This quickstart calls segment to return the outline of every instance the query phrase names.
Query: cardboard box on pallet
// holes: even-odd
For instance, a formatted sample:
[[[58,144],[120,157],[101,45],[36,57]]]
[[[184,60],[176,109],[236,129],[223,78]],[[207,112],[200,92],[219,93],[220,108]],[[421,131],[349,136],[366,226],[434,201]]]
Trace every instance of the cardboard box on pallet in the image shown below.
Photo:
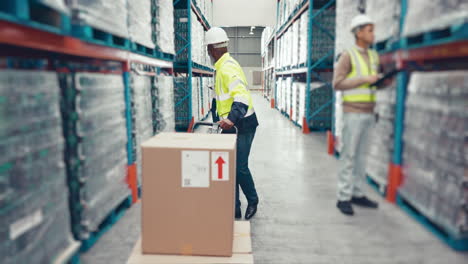
[[[148,254],[195,255],[202,256],[232,256],[234,216],[236,157],[236,135],[169,133],[161,133],[142,144],[143,160],[142,213],[142,252]]]

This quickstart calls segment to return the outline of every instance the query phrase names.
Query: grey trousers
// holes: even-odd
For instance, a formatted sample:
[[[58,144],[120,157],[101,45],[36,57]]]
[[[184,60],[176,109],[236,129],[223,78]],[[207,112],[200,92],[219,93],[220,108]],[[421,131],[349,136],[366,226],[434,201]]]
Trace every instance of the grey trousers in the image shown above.
[[[348,201],[353,197],[360,197],[364,196],[363,189],[365,183],[367,151],[370,132],[375,123],[375,116],[371,113],[344,113],[344,124],[342,136],[342,140],[343,146],[340,155],[340,168],[338,176],[338,191],[337,195],[339,201]]]

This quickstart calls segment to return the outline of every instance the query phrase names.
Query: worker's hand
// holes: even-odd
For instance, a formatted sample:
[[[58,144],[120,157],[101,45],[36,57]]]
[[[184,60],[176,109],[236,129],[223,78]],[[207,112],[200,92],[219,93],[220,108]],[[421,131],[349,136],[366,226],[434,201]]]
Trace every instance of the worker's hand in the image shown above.
[[[223,119],[225,120],[222,120],[218,122],[220,126],[223,130],[227,130],[231,129],[234,125],[234,123],[228,119]]]
[[[380,79],[379,75],[371,75],[366,77],[366,81],[368,84],[372,84],[376,82]]]

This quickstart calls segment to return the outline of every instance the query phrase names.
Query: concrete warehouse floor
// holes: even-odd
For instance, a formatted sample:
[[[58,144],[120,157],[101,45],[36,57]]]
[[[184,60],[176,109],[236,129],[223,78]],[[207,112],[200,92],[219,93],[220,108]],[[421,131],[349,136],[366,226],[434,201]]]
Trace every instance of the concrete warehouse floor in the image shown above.
[[[252,221],[253,252],[256,264],[377,264],[398,264],[402,263],[415,264],[468,263],[468,253],[463,254],[453,251],[397,207],[386,202],[368,187],[368,195],[380,203],[379,210],[371,210],[355,207],[356,214],[352,217],[342,215],[336,208],[336,193],[338,161],[326,154],[326,139],[323,133],[302,134],[300,129],[296,127],[276,110],[271,109],[268,102],[259,95],[254,95],[254,102],[260,123],[253,146],[250,164],[261,200],[258,213]],[[109,231],[105,234],[91,250],[82,256],[82,263],[91,264],[125,263],[140,233],[140,222],[141,202],[130,209],[122,219]],[[243,212],[246,204],[244,200]]]

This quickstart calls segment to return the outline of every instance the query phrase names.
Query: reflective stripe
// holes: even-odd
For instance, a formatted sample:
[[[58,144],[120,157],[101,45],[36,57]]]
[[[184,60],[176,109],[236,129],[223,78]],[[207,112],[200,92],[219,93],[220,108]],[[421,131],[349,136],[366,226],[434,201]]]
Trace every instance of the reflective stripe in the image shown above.
[[[346,102],[351,102],[370,103],[374,103],[375,101],[375,94],[363,94],[359,95],[351,95],[343,96],[343,101]]]
[[[229,84],[229,91],[231,91],[237,86],[240,84],[244,85],[245,88],[245,85],[242,80],[238,79],[237,79],[233,81]]]
[[[248,106],[249,104],[249,100],[242,96],[237,96],[235,97],[234,98],[234,102],[239,102],[244,104]]]
[[[357,76],[362,76],[360,61],[357,54],[354,52],[357,50],[353,49],[348,50],[348,54],[349,52],[351,59],[352,57],[352,62],[354,62],[354,65],[351,66],[354,66],[353,70],[355,70]]]
[[[232,98],[229,94],[221,94],[217,96],[218,101],[224,101],[228,100]]]

